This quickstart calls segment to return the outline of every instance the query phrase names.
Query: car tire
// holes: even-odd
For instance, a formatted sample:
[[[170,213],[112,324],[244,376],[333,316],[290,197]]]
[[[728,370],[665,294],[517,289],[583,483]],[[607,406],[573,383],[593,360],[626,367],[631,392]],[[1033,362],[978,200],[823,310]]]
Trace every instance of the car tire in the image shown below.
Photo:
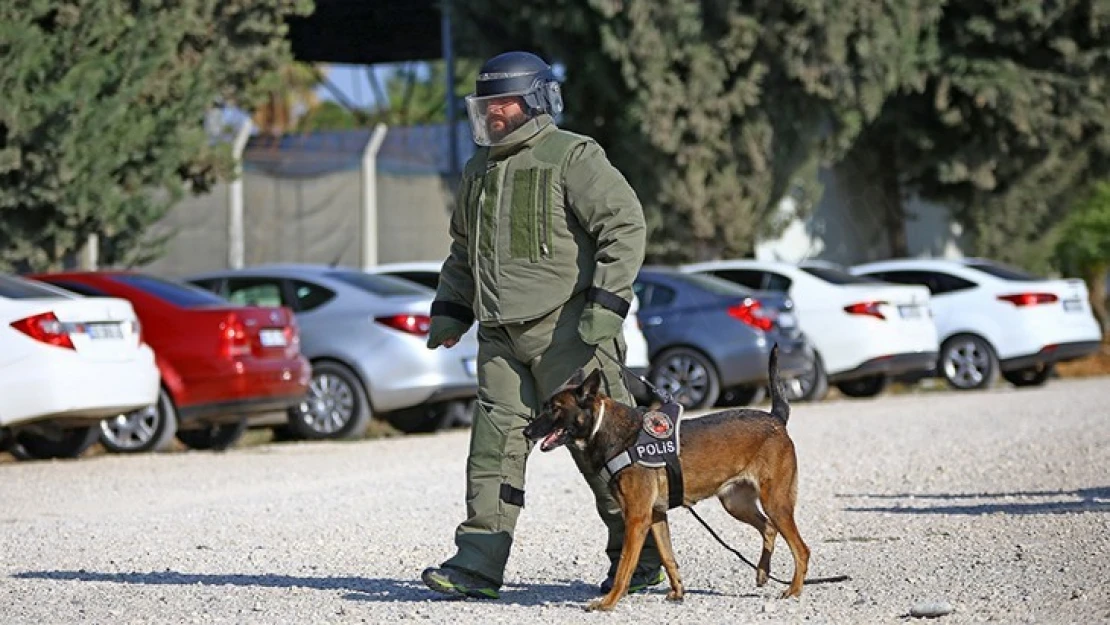
[[[288,427],[294,436],[307,440],[354,439],[362,437],[369,423],[371,412],[367,393],[359,377],[348,367],[332,361],[319,361],[312,364],[312,374],[309,391],[302,402],[288,409]]]
[[[225,451],[234,445],[242,437],[246,430],[248,421],[245,417],[231,423],[210,424],[198,429],[180,431],[176,432],[176,438],[189,449],[203,451]]]
[[[1004,379],[1016,387],[1034,387],[1044,385],[1048,379],[1052,376],[1054,369],[1054,363],[1041,363],[1041,364],[1030,367],[1009,371],[1003,371],[1001,374]]]
[[[722,392],[718,400],[715,405],[723,407],[734,407],[749,406],[757,404],[763,401],[767,395],[767,391],[766,387],[759,385],[754,386],[748,385],[733,387]]]
[[[841,393],[852,398],[867,398],[874,397],[882,393],[888,384],[889,380],[886,375],[872,375],[837,383],[836,386]]]
[[[165,389],[161,387],[156,403],[152,406],[100,421],[99,443],[108,451],[114,453],[138,453],[166,450],[171,444],[177,429],[177,420],[172,401]]]
[[[675,400],[687,409],[707,408],[715,405],[720,395],[720,378],[715,366],[710,359],[700,352],[691,348],[679,347],[665,350],[652,361],[650,380],[655,386],[666,392],[670,393]]]
[[[77,458],[96,442],[100,432],[99,425],[61,430],[53,435],[46,435],[29,432],[19,433],[16,438],[21,453],[12,452],[17,458],[39,460],[62,458]]]
[[[982,338],[974,335],[964,334],[951,337],[942,343],[938,363],[938,371],[952,389],[959,390],[976,390],[988,388],[995,382],[999,371],[997,357],[992,347]]]
[[[805,373],[792,379],[783,380],[784,395],[789,402],[819,402],[827,396],[829,389],[829,381],[820,356],[816,351],[811,351],[810,369]]]

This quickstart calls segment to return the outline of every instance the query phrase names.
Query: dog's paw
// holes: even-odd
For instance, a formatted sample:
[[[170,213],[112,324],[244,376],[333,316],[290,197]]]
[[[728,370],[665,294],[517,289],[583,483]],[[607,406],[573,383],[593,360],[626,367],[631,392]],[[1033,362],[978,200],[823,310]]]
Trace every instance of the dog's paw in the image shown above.
[[[604,598],[594,600],[588,603],[584,610],[592,612],[595,611],[606,611],[611,610],[614,606],[611,604],[607,604]]]
[[[756,586],[761,587],[765,586],[768,581],[769,577],[768,573],[762,570],[758,570],[756,576]]]

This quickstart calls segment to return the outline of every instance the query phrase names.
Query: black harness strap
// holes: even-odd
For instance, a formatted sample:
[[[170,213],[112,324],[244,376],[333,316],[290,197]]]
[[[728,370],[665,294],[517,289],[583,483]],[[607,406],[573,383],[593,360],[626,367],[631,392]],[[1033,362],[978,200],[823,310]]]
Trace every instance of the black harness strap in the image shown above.
[[[600,472],[601,477],[607,481],[611,481],[623,470],[635,463],[650,468],[665,468],[667,473],[668,493],[668,509],[684,505],[684,488],[680,458],[680,422],[682,411],[681,405],[670,401],[655,411],[646,412],[643,416],[643,424],[636,442],[630,447],[609,460]]]

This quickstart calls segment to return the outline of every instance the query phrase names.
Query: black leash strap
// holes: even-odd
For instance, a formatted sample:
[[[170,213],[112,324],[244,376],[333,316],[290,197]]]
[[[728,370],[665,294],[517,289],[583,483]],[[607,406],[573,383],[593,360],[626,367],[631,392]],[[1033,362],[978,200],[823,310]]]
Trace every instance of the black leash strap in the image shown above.
[[[742,553],[730,546],[715,532],[711,526],[699,516],[691,505],[684,506],[713,537],[725,548],[737,556],[745,563],[753,569],[757,569],[757,565],[748,560]],[[837,583],[847,581],[851,578],[847,575],[840,575],[836,576],[810,579],[803,580],[805,584]],[[768,578],[783,585],[789,585],[790,582],[782,580],[772,575]]]
[[[668,392],[661,390],[650,382],[643,376],[637,374],[625,365],[622,360],[617,358],[598,344],[597,349],[598,350],[616,364],[623,371],[636,379],[643,384],[664,403],[674,402],[674,398]]]

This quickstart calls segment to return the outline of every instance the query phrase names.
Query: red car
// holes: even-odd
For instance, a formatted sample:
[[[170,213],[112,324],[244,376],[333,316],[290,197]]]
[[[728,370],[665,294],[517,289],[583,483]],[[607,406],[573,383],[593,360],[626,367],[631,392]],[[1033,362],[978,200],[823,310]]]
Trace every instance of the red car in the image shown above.
[[[162,393],[157,406],[102,421],[100,441],[109,451],[134,452],[162,449],[175,437],[192,449],[226,449],[235,443],[246,429],[248,414],[282,411],[304,399],[312,369],[300,352],[298,329],[291,310],[281,307],[238,306],[210,292],[192,286],[136,272],[106,271],[55,273],[27,276],[83,295],[119,297],[130,301],[139,318],[143,340],[153,348],[162,381]]]

